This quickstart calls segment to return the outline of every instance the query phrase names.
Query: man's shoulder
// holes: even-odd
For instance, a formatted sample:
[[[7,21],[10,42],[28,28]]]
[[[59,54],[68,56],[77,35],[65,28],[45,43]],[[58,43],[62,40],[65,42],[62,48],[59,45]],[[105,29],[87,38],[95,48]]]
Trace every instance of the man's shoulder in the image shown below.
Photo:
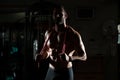
[[[56,32],[53,30],[45,30],[47,31],[44,33],[49,34]]]
[[[74,27],[69,26],[67,26],[68,31],[73,32],[77,31],[73,28]]]
[[[68,26],[68,31],[77,35],[80,35],[80,33],[72,27],[70,26]]]

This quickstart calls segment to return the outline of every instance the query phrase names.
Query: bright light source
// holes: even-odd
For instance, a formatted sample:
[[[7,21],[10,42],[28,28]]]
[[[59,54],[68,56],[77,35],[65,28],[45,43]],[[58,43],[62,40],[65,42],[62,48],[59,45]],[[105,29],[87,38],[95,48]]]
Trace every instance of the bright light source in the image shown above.
[[[118,33],[120,33],[120,23],[117,28],[118,28]]]
[[[120,44],[120,24],[117,26],[118,30],[118,44]]]

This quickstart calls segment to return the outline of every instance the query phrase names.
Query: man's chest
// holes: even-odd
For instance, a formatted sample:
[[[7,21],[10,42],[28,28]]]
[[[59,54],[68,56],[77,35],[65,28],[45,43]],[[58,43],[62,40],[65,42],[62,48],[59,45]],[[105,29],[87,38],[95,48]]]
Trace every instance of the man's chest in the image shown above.
[[[63,33],[65,34],[57,34],[51,35],[50,39],[49,40],[49,44],[50,48],[51,48],[55,49],[53,48],[60,50],[62,50],[65,44],[65,48],[67,49],[68,48],[69,49],[73,47],[74,43],[74,36],[73,36],[68,33]]]

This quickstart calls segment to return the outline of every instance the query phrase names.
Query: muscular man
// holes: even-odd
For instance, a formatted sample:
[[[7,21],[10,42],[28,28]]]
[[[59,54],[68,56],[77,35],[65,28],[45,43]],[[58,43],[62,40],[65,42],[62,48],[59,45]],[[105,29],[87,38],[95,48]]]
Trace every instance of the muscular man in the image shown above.
[[[70,26],[66,24],[67,14],[62,6],[56,6],[53,10],[53,18],[54,26],[50,29],[46,31],[45,36],[45,41],[42,49],[40,53],[37,58],[40,58],[37,60],[45,59],[49,58],[49,67],[45,80],[73,80],[73,76],[72,63],[73,60],[79,60],[86,61],[87,57],[84,45],[81,38],[80,34],[71,27]]]

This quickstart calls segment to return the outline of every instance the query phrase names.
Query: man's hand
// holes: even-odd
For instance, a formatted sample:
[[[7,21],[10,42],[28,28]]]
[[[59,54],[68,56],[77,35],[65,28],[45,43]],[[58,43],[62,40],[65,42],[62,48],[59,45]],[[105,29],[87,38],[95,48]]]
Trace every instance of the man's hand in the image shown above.
[[[60,60],[64,61],[68,61],[69,63],[69,57],[66,53],[62,53],[60,56]]]
[[[68,65],[69,61],[69,56],[65,53],[61,53],[63,54],[59,55],[55,58],[52,57],[54,56],[50,56],[50,63],[56,68],[61,69],[59,68],[64,68]]]

